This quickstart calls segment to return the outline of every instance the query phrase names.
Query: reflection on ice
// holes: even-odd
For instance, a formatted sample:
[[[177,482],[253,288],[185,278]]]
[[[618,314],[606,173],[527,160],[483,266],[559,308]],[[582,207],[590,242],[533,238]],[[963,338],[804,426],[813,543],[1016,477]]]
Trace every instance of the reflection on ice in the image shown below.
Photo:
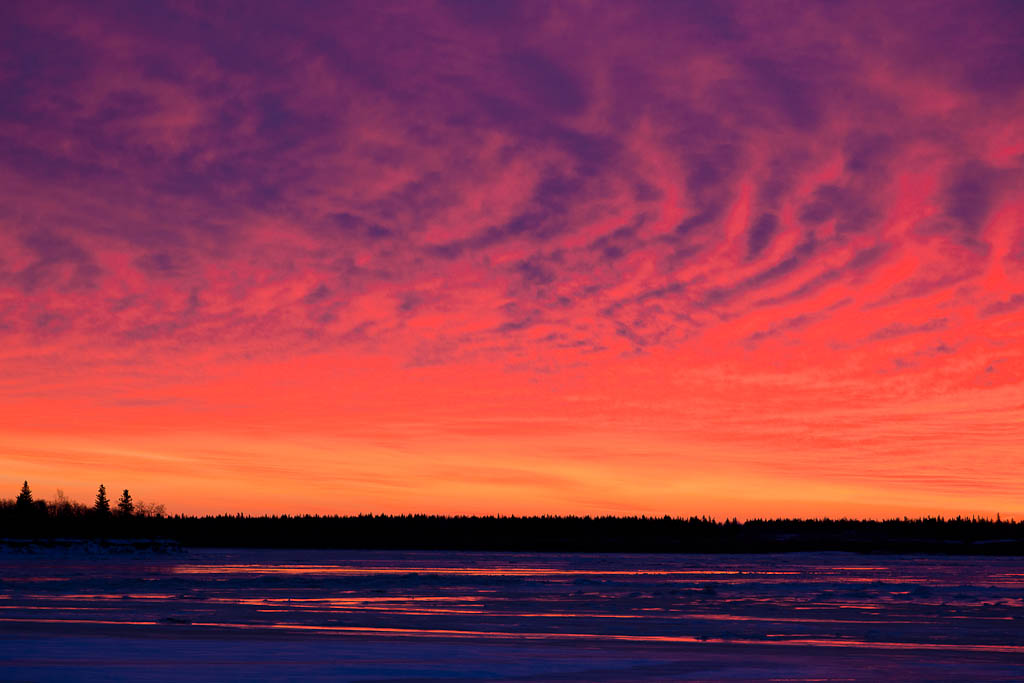
[[[1024,645],[992,645],[988,644],[873,641],[844,638],[813,637],[809,634],[768,633],[757,639],[739,637],[600,633],[505,631],[487,630],[467,630],[432,628],[369,627],[359,626],[319,625],[296,623],[276,623],[258,624],[239,622],[202,622],[173,618],[168,618],[163,623],[179,624],[193,628],[240,629],[244,630],[265,629],[280,631],[310,632],[323,634],[342,633],[351,635],[424,638],[463,638],[560,641],[569,640],[686,643],[772,644],[797,646],[862,647],[877,649],[923,650],[938,649],[946,651],[1024,653]],[[134,626],[157,626],[160,622],[153,621],[104,620],[94,619],[47,619],[39,618],[16,620],[0,618],[0,622],[18,621],[22,623],[49,624],[80,624]]]
[[[859,557],[842,554],[738,556],[602,555],[298,551],[195,551],[182,558],[83,560],[0,560],[0,633],[30,627],[155,632],[208,637],[212,633],[288,633],[310,638],[442,639],[565,643],[591,641],[605,645],[674,643],[697,649],[719,644],[804,648],[829,648],[1023,654],[1024,650],[1024,574],[1020,558],[873,557],[859,565]]]
[[[675,575],[684,576],[694,576],[739,575],[741,571],[705,570],[600,570],[564,569],[541,567],[504,566],[472,567],[426,566],[410,568],[396,567],[354,567],[327,565],[284,564],[214,565],[186,565],[175,567],[174,572],[189,574],[204,574],[255,575],[279,573],[301,575],[373,575],[384,574],[391,575],[414,574],[490,576],[558,576],[564,577],[585,576],[636,576],[640,575],[663,576]],[[764,571],[760,575],[794,575],[800,572]]]

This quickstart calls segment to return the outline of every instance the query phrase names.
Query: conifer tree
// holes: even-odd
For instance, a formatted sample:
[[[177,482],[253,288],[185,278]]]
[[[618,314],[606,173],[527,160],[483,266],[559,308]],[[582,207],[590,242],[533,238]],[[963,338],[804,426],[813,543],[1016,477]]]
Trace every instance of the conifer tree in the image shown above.
[[[33,498],[27,480],[23,484],[23,486],[16,500],[16,505],[18,509],[25,509],[30,508],[33,504]]]
[[[117,504],[119,514],[125,516],[131,516],[134,512],[134,505],[128,489],[124,489],[122,495]]]
[[[104,484],[100,484],[94,506],[94,510],[99,513],[105,515],[110,514],[110,503],[107,497]]]

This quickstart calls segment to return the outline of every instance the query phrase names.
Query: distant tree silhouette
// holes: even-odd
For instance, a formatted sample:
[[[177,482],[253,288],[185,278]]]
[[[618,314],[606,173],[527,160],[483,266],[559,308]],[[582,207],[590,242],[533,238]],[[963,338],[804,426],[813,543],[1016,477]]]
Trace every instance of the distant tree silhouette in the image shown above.
[[[16,500],[16,507],[20,510],[27,510],[32,508],[33,504],[33,497],[26,479]]]
[[[48,514],[55,518],[59,517],[68,518],[77,516],[82,517],[88,510],[87,506],[67,498],[62,489],[57,488],[55,498],[48,506]]]
[[[93,509],[100,514],[107,515],[110,513],[110,503],[107,497],[104,484],[100,484]]]
[[[132,517],[121,516],[131,496],[126,489],[117,504],[117,517],[111,517],[105,487],[100,485],[94,507],[68,500],[59,489],[53,502],[34,499],[26,481],[18,498],[0,498],[0,536],[9,539],[158,539],[170,539],[184,546],[215,547],[409,549],[586,552],[778,553],[783,552],[838,551],[870,553],[927,553],[1024,557],[1024,521],[975,517],[859,520],[843,518],[718,520],[708,517],[487,516],[369,515],[347,516],[249,516],[242,513],[212,516],[167,515],[162,505],[131,501]]]
[[[128,489],[124,489],[122,495],[117,504],[118,514],[125,516],[131,516],[134,512],[134,505]]]
[[[149,503],[140,500],[138,504],[135,506],[136,514],[142,517],[162,517],[166,515],[165,505],[161,504]]]

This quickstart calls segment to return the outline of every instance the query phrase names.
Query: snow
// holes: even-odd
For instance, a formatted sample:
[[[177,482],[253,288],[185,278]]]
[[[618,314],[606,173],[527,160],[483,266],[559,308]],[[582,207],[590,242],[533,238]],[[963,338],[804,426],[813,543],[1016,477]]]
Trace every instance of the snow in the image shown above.
[[[672,680],[806,678],[976,678],[1014,680],[1024,678],[1024,558],[865,556],[836,553],[765,555],[593,555],[500,553],[208,550],[95,554],[36,548],[35,553],[0,553],[0,661],[4,680],[295,680]]]

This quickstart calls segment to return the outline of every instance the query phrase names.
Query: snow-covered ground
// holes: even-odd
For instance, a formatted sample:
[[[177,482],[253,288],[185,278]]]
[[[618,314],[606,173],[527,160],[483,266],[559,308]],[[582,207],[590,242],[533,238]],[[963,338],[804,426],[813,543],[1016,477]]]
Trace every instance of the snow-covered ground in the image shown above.
[[[1024,558],[864,556],[835,553],[768,555],[582,555],[499,553],[199,550],[185,552],[83,553],[38,548],[33,552],[0,552],[0,677],[4,680],[441,680],[587,680],[600,681],[806,678],[881,679],[1024,679]]]

